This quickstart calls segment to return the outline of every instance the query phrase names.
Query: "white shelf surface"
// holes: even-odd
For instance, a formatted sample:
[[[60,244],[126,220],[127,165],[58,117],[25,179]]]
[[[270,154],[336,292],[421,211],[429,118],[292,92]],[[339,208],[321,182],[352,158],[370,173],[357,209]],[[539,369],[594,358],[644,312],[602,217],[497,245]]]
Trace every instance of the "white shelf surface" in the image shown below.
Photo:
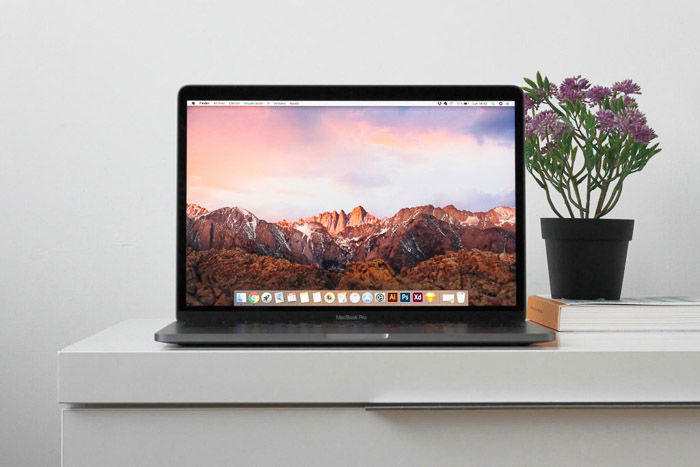
[[[551,404],[685,403],[700,404],[700,332],[583,332],[559,333],[557,342],[523,347],[397,348],[188,348],[154,342],[154,333],[172,321],[165,319],[141,319],[125,321],[58,351],[58,397],[60,403],[85,404],[385,404]]]

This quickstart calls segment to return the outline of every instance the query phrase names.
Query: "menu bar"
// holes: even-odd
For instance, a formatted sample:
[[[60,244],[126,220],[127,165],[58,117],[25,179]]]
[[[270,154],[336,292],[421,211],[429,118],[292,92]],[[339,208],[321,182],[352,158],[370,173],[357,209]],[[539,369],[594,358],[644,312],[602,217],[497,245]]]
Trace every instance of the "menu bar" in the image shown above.
[[[349,291],[327,290],[241,290],[234,293],[234,306],[278,305],[291,306],[364,306],[368,305],[381,306],[393,306],[436,305],[445,306],[454,305],[463,306],[468,305],[468,292],[463,290],[382,291],[370,290],[353,290]]]
[[[514,101],[451,101],[447,100],[429,101],[349,101],[345,100],[339,101],[307,101],[285,100],[193,100],[186,103],[190,107],[233,106],[242,106],[246,107],[253,106],[304,107],[302,106],[325,107],[347,106],[350,107],[367,106],[372,107],[376,106],[380,107],[384,106],[413,107],[453,107],[476,106],[501,106],[512,107],[515,105]]]

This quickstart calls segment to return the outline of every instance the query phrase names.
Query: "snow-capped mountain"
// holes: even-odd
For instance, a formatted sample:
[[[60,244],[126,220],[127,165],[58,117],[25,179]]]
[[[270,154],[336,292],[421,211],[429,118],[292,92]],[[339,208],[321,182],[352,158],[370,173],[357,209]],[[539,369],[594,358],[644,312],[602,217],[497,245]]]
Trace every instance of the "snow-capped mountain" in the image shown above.
[[[205,208],[196,204],[188,204],[186,208],[186,213],[187,217],[191,217],[194,218],[198,217],[202,215],[208,214],[209,211]]]
[[[367,224],[374,224],[380,221],[376,217],[369,213],[361,206],[357,206],[347,215],[344,210],[339,211],[325,212],[309,218],[301,219],[296,222],[303,224],[312,222],[322,224],[331,234],[335,235],[343,231],[347,228]]]
[[[402,209],[392,216],[380,220],[358,205],[347,215],[343,210],[323,213],[293,222],[270,223],[257,217],[249,211],[238,207],[223,208],[210,212],[200,206],[187,205],[187,243],[196,250],[241,248],[248,252],[282,258],[301,264],[317,264],[326,268],[343,268],[349,261],[365,261],[383,259],[397,271],[417,264],[438,254],[463,249],[477,249],[496,252],[514,252],[515,213],[513,208],[501,207],[485,212],[474,212],[459,210],[452,205],[441,208],[429,205]]]

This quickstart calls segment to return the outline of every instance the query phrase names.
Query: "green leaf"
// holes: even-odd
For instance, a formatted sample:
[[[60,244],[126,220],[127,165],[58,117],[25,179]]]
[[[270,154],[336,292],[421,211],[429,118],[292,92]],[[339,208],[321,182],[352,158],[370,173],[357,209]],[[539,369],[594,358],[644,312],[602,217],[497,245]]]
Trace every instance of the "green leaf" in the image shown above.
[[[583,153],[585,162],[585,166],[588,171],[592,170],[595,165],[596,161],[592,147],[586,144],[583,148],[581,148]]]
[[[540,102],[541,99],[540,98],[536,92],[537,91],[531,90],[529,91],[525,91],[534,101],[539,102]]]
[[[535,82],[530,79],[526,78],[523,78],[524,81],[532,88],[537,88],[537,86]]]
[[[559,143],[559,145],[563,153],[570,153],[571,151],[571,145],[573,136],[573,132],[569,131],[567,131],[562,137]]]

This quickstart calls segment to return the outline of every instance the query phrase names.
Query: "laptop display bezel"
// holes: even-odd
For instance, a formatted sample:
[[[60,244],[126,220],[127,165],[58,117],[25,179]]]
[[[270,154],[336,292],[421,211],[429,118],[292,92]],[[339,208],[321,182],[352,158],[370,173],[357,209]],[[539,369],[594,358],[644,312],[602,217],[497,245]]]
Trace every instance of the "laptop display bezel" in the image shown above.
[[[357,315],[356,320],[377,321],[468,321],[511,322],[524,320],[526,294],[525,271],[525,254],[524,129],[523,94],[518,86],[463,86],[441,85],[419,86],[339,86],[233,85],[187,85],[178,92],[177,153],[177,219],[176,226],[177,272],[176,299],[177,319],[188,323],[203,324],[249,321],[329,321],[340,319],[337,315]],[[359,305],[355,308],[326,306],[300,307],[289,307],[257,305],[248,307],[190,306],[186,305],[186,218],[187,190],[186,182],[187,158],[187,102],[193,100],[284,100],[325,101],[334,100],[427,101],[438,100],[459,101],[506,100],[515,102],[515,188],[516,304],[512,306],[416,306],[408,307]]]

